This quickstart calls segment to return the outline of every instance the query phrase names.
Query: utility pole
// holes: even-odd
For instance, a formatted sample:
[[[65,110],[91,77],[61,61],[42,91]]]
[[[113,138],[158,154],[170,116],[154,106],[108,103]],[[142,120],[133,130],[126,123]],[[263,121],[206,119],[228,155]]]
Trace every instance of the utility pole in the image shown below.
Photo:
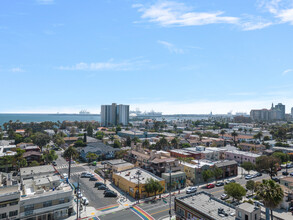
[[[104,161],[104,183],[106,186],[106,178],[105,165],[106,163]]]
[[[139,202],[140,197],[139,184],[139,179],[140,181],[139,177],[141,174],[140,170],[137,170],[136,174],[138,178],[138,204]]]
[[[171,194],[171,174],[172,172],[171,165],[170,163],[169,174],[169,194],[170,200],[169,204],[170,202],[169,207],[169,212],[170,220],[171,220],[172,216],[171,209],[172,208],[171,205],[172,201]]]
[[[77,191],[77,220],[79,219],[79,202],[78,193],[80,189],[79,180],[79,175],[78,178],[78,185],[76,193]]]

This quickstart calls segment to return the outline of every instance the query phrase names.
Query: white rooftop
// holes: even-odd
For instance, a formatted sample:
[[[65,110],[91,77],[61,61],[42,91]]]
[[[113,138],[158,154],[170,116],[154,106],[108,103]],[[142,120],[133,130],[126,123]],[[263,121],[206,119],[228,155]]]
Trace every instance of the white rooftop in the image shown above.
[[[140,168],[134,168],[132,169],[126,170],[121,172],[117,172],[116,175],[120,176],[125,179],[134,183],[138,183],[138,177],[139,175],[139,181],[141,184],[145,184],[147,179],[150,178],[150,179],[154,179],[159,181],[164,180],[159,177],[151,173]],[[138,170],[140,173],[138,176],[137,174]]]

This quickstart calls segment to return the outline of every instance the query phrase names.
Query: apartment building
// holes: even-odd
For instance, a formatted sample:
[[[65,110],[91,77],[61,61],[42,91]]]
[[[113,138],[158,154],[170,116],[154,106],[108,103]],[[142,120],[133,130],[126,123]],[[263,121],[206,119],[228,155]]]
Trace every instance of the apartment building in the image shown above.
[[[226,151],[225,154],[225,159],[228,160],[234,160],[241,164],[244,162],[250,162],[255,164],[256,162],[256,158],[260,157],[261,155],[253,153],[236,150],[232,150],[234,151]]]
[[[123,104],[117,105],[116,103],[112,103],[112,105],[102,105],[101,108],[101,122],[102,126],[113,126],[121,124],[124,125],[128,125],[129,121],[129,105],[121,105]]]
[[[26,220],[47,220],[64,219],[71,215],[73,211],[73,191],[70,185],[65,182],[62,182],[59,175],[56,175],[54,168],[50,165],[42,166],[22,168],[20,169],[21,187],[20,203],[19,214],[19,218]]]

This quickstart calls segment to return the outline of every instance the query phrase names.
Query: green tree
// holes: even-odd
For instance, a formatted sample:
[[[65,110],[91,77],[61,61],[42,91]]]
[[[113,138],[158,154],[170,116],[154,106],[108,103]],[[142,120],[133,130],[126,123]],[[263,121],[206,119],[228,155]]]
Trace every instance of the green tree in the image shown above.
[[[83,140],[80,139],[78,140],[74,143],[74,147],[85,147],[86,145]]]
[[[240,184],[236,183],[231,183],[224,186],[225,193],[233,198],[233,202],[235,198],[237,201],[238,199],[238,201],[242,199],[242,197],[246,195],[246,191]]]
[[[248,161],[246,161],[242,163],[241,166],[244,170],[245,169],[248,173],[249,174],[251,170],[254,170],[255,169],[255,165],[252,163]]]
[[[78,153],[76,149],[72,146],[71,146],[67,148],[64,152],[63,156],[69,160],[68,178],[69,180],[70,178],[71,165],[71,161],[73,158],[77,158],[78,157]]]
[[[145,139],[142,144],[142,145],[144,148],[148,148],[150,146],[150,142],[147,140],[149,139]]]
[[[216,183],[218,179],[222,177],[223,173],[223,170],[219,168],[216,166],[213,168],[213,173],[216,180]]]
[[[125,155],[126,156],[128,153],[128,151],[126,150],[118,150],[120,151],[116,151],[115,154],[116,158],[119,159],[123,159]]]
[[[209,169],[205,170],[202,172],[202,176],[205,183],[206,182],[213,177],[214,177],[214,173]]]
[[[273,156],[261,156],[256,159],[256,169],[260,172],[264,172],[269,174],[272,180],[272,177],[277,175],[277,170],[279,166],[280,162],[281,161],[277,158]]]
[[[32,139],[34,144],[38,145],[41,149],[41,151],[43,147],[47,145],[50,141],[50,137],[46,134],[44,133],[38,132],[34,134]]]
[[[93,161],[97,160],[98,156],[97,154],[90,152],[86,155],[87,160],[88,158],[88,163],[92,162]]]
[[[91,137],[93,136],[93,128],[91,124],[89,124],[87,128],[87,135]]]
[[[156,196],[158,192],[159,194],[162,193],[162,192],[164,188],[158,180],[156,180],[155,179],[154,184],[153,186],[155,195]]]
[[[152,178],[148,178],[146,181],[145,186],[145,190],[148,195],[148,198],[150,194],[154,193],[154,185],[153,187],[154,183],[154,180]]]
[[[233,136],[234,145],[237,146],[236,138],[238,135],[238,133],[234,130],[231,134],[232,138]]]
[[[286,162],[289,161],[289,155],[282,152],[275,152],[271,155],[277,158],[282,162]]]
[[[30,167],[39,166],[41,165],[36,161],[35,160],[30,163]]]
[[[59,147],[64,144],[65,144],[65,142],[63,138],[60,134],[58,134],[54,136],[53,141],[58,147]]]
[[[246,189],[251,191],[252,193],[253,196],[253,192],[255,188],[255,182],[252,180],[248,180],[246,183]]]
[[[224,138],[224,134],[227,132],[225,130],[221,130],[220,133],[222,136],[222,140]]]
[[[46,164],[51,163],[58,158],[58,156],[54,150],[45,150],[43,153],[42,158],[45,162]]]
[[[263,135],[261,131],[258,132],[258,133],[254,135],[255,140],[256,139],[260,139],[259,140],[261,143],[261,139]]]
[[[181,148],[188,148],[192,146],[188,143],[182,143],[181,146]]]
[[[122,127],[118,125],[116,128],[116,134],[123,129],[120,128]]]
[[[179,145],[179,139],[176,137],[171,140],[171,144],[173,147],[173,148],[177,149]]]
[[[15,143],[16,144],[23,142],[24,137],[20,134],[15,133],[14,137]]]
[[[282,189],[279,184],[272,180],[263,180],[259,187],[258,186],[257,194],[262,200],[265,207],[269,208],[271,211],[271,219],[273,219],[273,209],[274,209],[282,202],[284,195],[284,193]]]
[[[96,134],[96,138],[100,140],[102,140],[104,136],[104,133],[100,131],[99,130]]]
[[[120,148],[121,146],[121,144],[119,140],[114,140],[114,142],[113,147],[116,148]]]

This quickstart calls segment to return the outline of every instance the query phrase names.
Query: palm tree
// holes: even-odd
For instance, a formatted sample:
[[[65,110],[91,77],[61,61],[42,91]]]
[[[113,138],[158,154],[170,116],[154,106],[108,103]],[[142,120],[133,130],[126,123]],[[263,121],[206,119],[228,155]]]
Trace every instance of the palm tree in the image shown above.
[[[171,144],[176,150],[178,148],[179,142],[178,138],[176,137],[171,140]]]
[[[244,133],[246,134],[247,133],[247,129],[245,127],[244,129]]]
[[[238,135],[238,133],[234,130],[231,134],[231,136],[233,136],[235,146],[237,146],[236,139],[236,138]]]
[[[278,185],[275,181],[268,179],[270,180],[263,180],[259,187],[258,186],[257,194],[263,201],[265,207],[269,208],[271,211],[271,219],[273,220],[273,209],[277,207],[282,201],[284,196],[284,193],[282,189],[279,184]]]
[[[223,137],[226,132],[225,130],[221,130],[220,134],[222,135],[222,139],[225,138]]]
[[[65,158],[69,159],[69,164],[68,175],[68,179],[70,179],[70,178],[71,162],[72,158],[76,158],[78,155],[78,153],[76,149],[72,146],[69,147],[65,150],[63,155],[64,155]]]

